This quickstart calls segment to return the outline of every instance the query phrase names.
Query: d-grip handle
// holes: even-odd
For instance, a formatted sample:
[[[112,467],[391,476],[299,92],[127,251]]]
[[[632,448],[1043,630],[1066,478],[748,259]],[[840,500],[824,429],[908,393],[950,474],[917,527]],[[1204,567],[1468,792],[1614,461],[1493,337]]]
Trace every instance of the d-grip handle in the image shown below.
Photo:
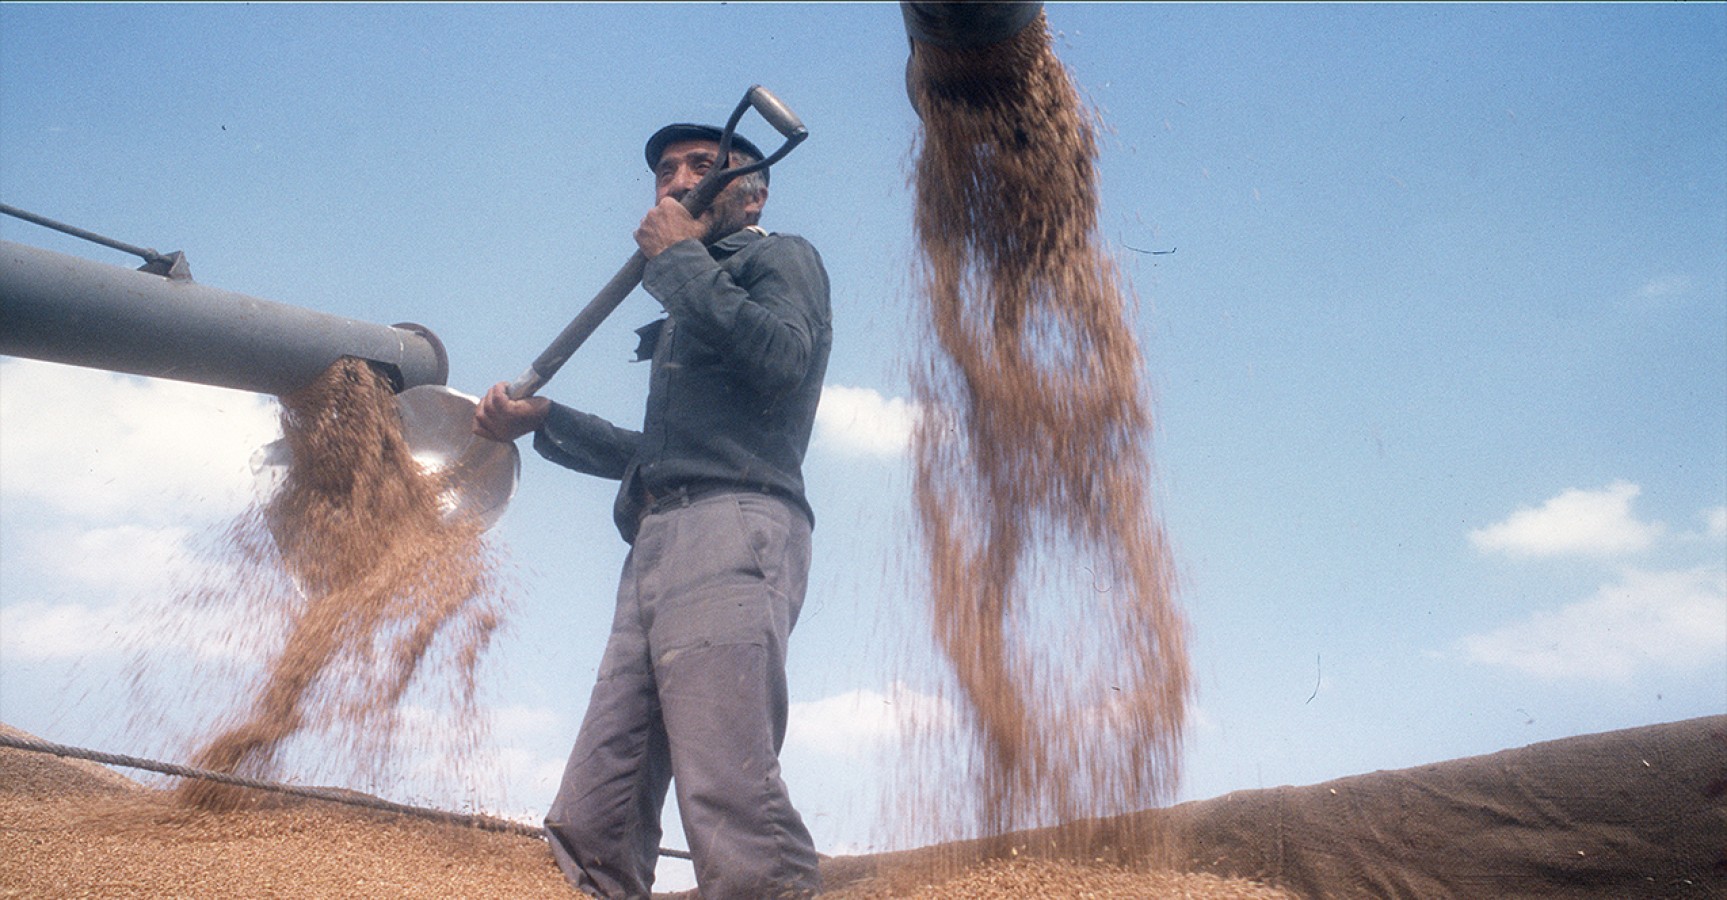
[[[807,130],[796,115],[781,101],[764,87],[758,84],[751,87],[746,94],[746,100],[762,118],[775,128],[784,138],[801,140],[807,136]]]

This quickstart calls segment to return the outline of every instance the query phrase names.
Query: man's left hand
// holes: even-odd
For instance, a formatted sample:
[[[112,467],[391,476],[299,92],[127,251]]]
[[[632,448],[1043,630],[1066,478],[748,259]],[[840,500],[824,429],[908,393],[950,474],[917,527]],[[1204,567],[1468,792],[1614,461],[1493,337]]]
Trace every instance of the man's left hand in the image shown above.
[[[501,382],[491,387],[478,403],[472,428],[474,434],[493,440],[507,443],[536,430],[545,421],[550,409],[550,400],[542,397],[529,397],[518,401],[508,395],[506,383]]]
[[[677,199],[665,197],[646,214],[635,232],[634,237],[645,257],[651,259],[669,247],[684,240],[694,239],[699,241],[704,240],[710,226],[708,222],[691,217],[689,213]]]

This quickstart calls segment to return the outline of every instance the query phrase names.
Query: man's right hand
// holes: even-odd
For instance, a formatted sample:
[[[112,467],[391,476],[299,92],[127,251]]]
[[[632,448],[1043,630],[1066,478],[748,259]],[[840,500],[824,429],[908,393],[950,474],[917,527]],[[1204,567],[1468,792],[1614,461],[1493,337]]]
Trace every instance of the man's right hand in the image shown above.
[[[660,199],[643,218],[634,235],[638,246],[646,258],[652,259],[674,244],[690,239],[705,241],[712,226],[711,216],[706,214],[700,219],[692,217],[677,198],[668,195]]]
[[[523,435],[533,432],[545,421],[550,409],[550,400],[538,396],[517,400],[508,397],[506,383],[500,382],[491,387],[478,403],[474,419],[473,434],[493,440],[508,443]]]

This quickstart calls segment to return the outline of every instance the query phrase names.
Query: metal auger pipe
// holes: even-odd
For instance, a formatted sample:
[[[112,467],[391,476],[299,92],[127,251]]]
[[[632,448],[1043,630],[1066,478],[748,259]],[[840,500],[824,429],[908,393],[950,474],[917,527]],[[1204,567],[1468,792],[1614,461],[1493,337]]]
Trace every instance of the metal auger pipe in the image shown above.
[[[900,5],[907,33],[912,40],[947,47],[967,48],[996,43],[1012,37],[1034,20],[1042,8],[1042,2],[918,2],[903,0]]]
[[[101,263],[7,241],[0,241],[0,354],[283,396],[307,385],[338,359],[347,356],[368,360],[389,377],[397,391],[424,384],[445,384],[449,359],[439,339],[426,328],[408,323],[390,326],[357,321],[159,275]]]

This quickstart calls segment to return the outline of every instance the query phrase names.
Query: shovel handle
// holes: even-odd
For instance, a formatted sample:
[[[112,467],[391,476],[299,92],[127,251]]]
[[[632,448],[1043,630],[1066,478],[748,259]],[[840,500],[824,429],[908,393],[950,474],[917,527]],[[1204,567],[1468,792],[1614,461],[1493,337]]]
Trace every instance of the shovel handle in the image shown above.
[[[570,357],[633,290],[641,281],[646,263],[645,255],[638,249],[586,306],[572,319],[552,342],[519,377],[507,386],[506,393],[512,399],[522,399],[532,396],[549,381]]]
[[[506,387],[507,396],[518,400],[532,396],[547,383],[597,328],[640,283],[648,260],[638,249],[632,256],[521,375]],[[748,90],[727,121],[720,142],[720,158],[729,164],[732,135],[743,114],[752,107],[787,140],[780,148],[766,158],[743,166],[711,168],[701,181],[680,200],[692,217],[699,218],[728,183],[739,177],[763,169],[779,161],[808,136],[807,130],[796,115],[768,90],[756,84]]]

